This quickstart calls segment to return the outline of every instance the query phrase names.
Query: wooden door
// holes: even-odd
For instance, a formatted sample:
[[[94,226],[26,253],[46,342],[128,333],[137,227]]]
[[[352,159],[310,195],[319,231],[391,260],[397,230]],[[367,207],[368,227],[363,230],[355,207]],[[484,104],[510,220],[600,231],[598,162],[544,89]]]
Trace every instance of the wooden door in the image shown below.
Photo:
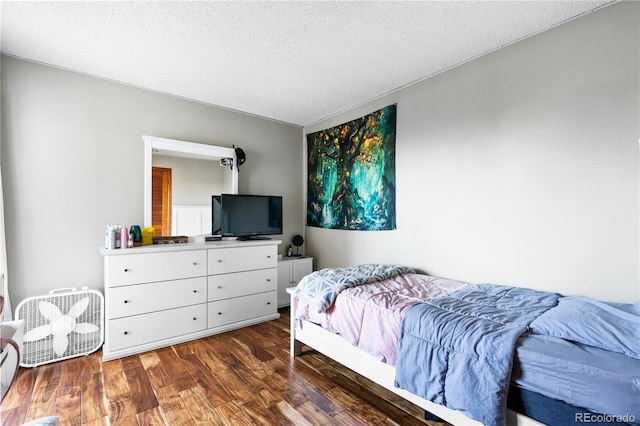
[[[172,192],[171,173],[171,168],[152,167],[152,225],[155,229],[155,236],[171,236],[171,209],[172,203],[171,196]]]

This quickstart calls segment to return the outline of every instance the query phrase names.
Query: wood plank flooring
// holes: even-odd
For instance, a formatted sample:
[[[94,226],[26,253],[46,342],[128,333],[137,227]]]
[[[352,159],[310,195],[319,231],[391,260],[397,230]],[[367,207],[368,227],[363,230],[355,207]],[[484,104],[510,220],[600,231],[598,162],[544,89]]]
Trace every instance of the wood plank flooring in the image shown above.
[[[28,369],[23,367],[0,407],[0,424],[7,426],[19,425],[43,416],[58,415],[61,425],[352,425],[442,425],[423,420],[424,411],[307,347],[303,356],[291,359],[289,355],[289,309],[282,309],[280,319],[206,338],[103,363],[101,352]]]

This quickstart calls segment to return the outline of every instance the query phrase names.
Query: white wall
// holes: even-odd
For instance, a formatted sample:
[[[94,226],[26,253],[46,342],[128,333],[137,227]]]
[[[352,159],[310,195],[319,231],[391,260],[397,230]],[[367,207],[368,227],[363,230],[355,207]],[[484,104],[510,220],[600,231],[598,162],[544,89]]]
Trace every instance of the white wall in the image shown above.
[[[245,150],[248,159],[239,172],[239,192],[284,196],[284,242],[303,231],[302,152],[300,127],[288,125],[54,68],[2,56],[2,165],[10,290],[14,306],[26,297],[44,294],[51,289],[69,286],[103,288],[103,269],[98,247],[104,244],[104,228],[107,223],[143,224],[143,134],[222,146],[239,146]],[[281,253],[287,250],[284,244],[279,249]]]
[[[303,129],[307,134],[342,123],[397,102],[397,231],[372,232],[343,231],[306,227],[307,254],[315,257],[318,268],[373,262],[403,263],[434,275],[470,281],[518,285],[619,301],[635,301],[640,297],[639,272],[639,41],[640,3],[622,2],[500,50],[352,110]]]
[[[153,155],[152,166],[157,167],[172,168],[171,178],[172,188],[172,205],[186,205],[211,206],[211,195],[218,195],[224,192],[225,174],[231,174],[231,170],[227,167],[221,167],[219,161],[177,157],[173,156]]]

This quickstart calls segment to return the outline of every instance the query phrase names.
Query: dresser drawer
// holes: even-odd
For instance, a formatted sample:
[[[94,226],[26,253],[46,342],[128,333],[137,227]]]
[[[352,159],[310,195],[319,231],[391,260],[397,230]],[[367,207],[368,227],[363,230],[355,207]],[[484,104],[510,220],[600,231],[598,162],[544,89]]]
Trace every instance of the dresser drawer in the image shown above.
[[[206,304],[190,306],[129,317],[108,320],[108,351],[116,351],[126,348],[166,339],[203,330],[207,327],[206,317],[207,311]]]
[[[208,327],[213,328],[266,315],[275,314],[277,311],[277,291],[249,295],[241,297],[208,303]]]
[[[112,288],[108,292],[107,319],[111,319],[163,310],[184,306],[207,303],[207,277],[202,277],[135,285]]]
[[[208,275],[246,271],[258,269],[275,268],[277,265],[277,246],[272,245],[266,246],[256,246],[214,249],[208,249]]]
[[[207,276],[207,255],[206,250],[135,254],[105,256],[105,285],[112,287],[126,285],[195,277]]]
[[[207,277],[208,283],[208,301],[214,301],[257,293],[272,291],[277,289],[277,269],[272,268],[243,272],[226,274],[214,275]]]

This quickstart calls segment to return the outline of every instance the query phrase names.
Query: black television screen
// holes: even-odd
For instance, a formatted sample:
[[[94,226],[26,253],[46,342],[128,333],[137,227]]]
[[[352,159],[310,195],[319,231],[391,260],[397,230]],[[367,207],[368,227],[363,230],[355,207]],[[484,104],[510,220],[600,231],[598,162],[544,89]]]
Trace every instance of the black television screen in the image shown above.
[[[217,225],[221,230],[217,234],[223,237],[237,237],[241,239],[253,238],[266,235],[281,235],[283,230],[282,219],[282,196],[277,196],[226,194],[222,194],[217,201],[216,196],[212,197],[212,227],[214,232]],[[215,215],[217,209],[220,213]],[[215,205],[219,202],[219,206]]]

